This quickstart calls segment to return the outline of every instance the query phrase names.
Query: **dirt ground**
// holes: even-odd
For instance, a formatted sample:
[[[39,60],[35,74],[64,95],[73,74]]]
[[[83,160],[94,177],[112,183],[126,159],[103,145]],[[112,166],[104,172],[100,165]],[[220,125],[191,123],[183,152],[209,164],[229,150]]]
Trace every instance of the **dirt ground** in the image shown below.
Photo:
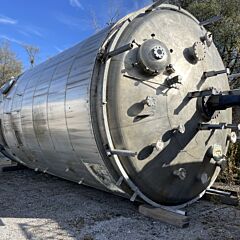
[[[62,239],[66,240],[81,239],[89,240],[96,239],[102,240],[109,239],[138,239],[136,240],[151,239],[182,239],[187,240],[214,239],[218,240],[223,239],[240,239],[240,208],[207,202],[202,200],[188,208],[189,214],[191,221],[190,226],[185,229],[180,229],[140,215],[137,210],[137,206],[130,202],[129,200],[87,187],[82,186],[47,175],[29,170],[23,170],[14,172],[0,173],[0,240],[17,240],[30,239],[39,240]]]

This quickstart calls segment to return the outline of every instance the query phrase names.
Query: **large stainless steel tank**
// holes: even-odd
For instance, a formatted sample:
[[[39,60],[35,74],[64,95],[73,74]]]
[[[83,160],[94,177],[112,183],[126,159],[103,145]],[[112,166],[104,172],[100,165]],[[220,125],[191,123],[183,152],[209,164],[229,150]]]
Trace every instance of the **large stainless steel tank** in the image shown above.
[[[188,93],[203,90],[229,90],[228,79],[226,73],[204,79],[202,74],[209,71],[225,69],[217,50],[206,30],[192,15],[180,8],[170,5],[155,5],[131,14],[114,25],[110,26],[88,39],[24,73],[17,79],[10,90],[4,94],[0,105],[1,133],[1,144],[3,149],[17,161],[33,169],[55,175],[69,180],[128,197],[133,201],[137,198],[142,199],[154,206],[181,206],[198,199],[215,180],[220,170],[218,160],[222,160],[227,148],[227,136],[231,131],[227,129],[208,131],[199,129],[199,123],[231,123],[231,110],[216,112],[207,119],[204,110],[205,92],[197,92],[201,98],[189,97]]]

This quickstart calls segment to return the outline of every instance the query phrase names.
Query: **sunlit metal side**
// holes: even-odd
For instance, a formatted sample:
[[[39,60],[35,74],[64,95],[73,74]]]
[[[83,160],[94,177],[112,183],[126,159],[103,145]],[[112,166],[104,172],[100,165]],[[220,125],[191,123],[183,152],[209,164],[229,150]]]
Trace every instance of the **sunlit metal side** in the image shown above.
[[[96,58],[102,43],[109,33],[111,27],[109,27],[90,38],[29,71],[22,75],[1,104],[2,111],[1,116],[3,133],[5,137],[8,151],[16,156],[19,161],[36,170],[50,173],[76,182],[81,183],[105,190],[112,189],[118,191],[114,184],[109,173],[104,164],[98,151],[93,134],[90,114],[89,110],[90,94],[89,96],[93,69],[95,64]]]

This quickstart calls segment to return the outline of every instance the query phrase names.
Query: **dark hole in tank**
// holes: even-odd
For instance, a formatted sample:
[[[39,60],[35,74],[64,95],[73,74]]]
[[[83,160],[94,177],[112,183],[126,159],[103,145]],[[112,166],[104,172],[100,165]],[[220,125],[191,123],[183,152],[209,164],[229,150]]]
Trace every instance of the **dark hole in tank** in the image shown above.
[[[153,37],[157,36],[153,33],[151,35],[151,37],[155,38]]]
[[[148,146],[147,146],[140,151],[137,157],[138,157],[139,160],[143,160],[147,158],[153,153],[154,147],[150,145]]]
[[[170,53],[173,53],[175,51],[172,49],[170,49]]]

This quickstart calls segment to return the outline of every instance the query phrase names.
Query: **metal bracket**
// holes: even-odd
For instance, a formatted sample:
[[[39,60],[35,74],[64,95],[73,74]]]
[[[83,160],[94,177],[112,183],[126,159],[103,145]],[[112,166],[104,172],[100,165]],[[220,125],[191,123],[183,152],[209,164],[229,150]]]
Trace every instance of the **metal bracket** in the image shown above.
[[[211,18],[201,22],[200,23],[201,26],[206,26],[214,23],[221,20],[222,18],[222,16],[215,16]]]
[[[204,77],[205,79],[209,78],[223,74],[229,74],[229,69],[223,69],[225,70],[212,71],[204,72]]]
[[[107,153],[109,156],[114,155],[129,157],[133,157],[137,155],[137,152],[135,152],[128,150],[124,150],[115,149],[111,150],[107,150]]]
[[[215,88],[211,88],[213,89],[205,90],[201,91],[189,92],[187,96],[189,97],[187,98],[194,98],[203,97],[215,95],[219,95],[220,94]]]
[[[199,125],[198,129],[201,130],[215,130],[219,129],[221,130],[225,129],[238,130],[239,132],[240,128],[240,124],[235,125],[235,124],[220,123],[216,124],[203,123],[199,123]]]
[[[184,211],[183,214],[166,210],[167,209],[157,208],[147,205],[140,205],[139,208],[139,212],[144,215],[148,217],[153,218],[172,225],[182,228],[187,227],[189,226],[190,218],[186,216],[186,214]]]
[[[131,196],[130,201],[133,202],[134,202],[138,194],[136,193],[138,192],[133,192],[135,193]]]
[[[233,80],[240,77],[240,73],[236,73],[236,74],[229,75],[228,77],[231,82]]]
[[[134,44],[132,43],[128,43],[130,44],[127,44],[112,51],[105,53],[101,50],[100,51],[98,55],[98,59],[102,62],[104,62],[113,57],[123,53],[130,50],[134,47]]]
[[[215,201],[225,204],[234,206],[238,206],[239,202],[239,200],[237,192],[234,191],[224,190],[216,188],[211,188],[207,189],[205,194],[203,197],[203,199],[210,201]]]
[[[161,5],[167,2],[167,0],[154,0],[154,3],[144,12],[147,13],[152,12],[152,11]]]
[[[120,187],[124,180],[124,178],[125,177],[121,176],[116,183],[116,186]]]

